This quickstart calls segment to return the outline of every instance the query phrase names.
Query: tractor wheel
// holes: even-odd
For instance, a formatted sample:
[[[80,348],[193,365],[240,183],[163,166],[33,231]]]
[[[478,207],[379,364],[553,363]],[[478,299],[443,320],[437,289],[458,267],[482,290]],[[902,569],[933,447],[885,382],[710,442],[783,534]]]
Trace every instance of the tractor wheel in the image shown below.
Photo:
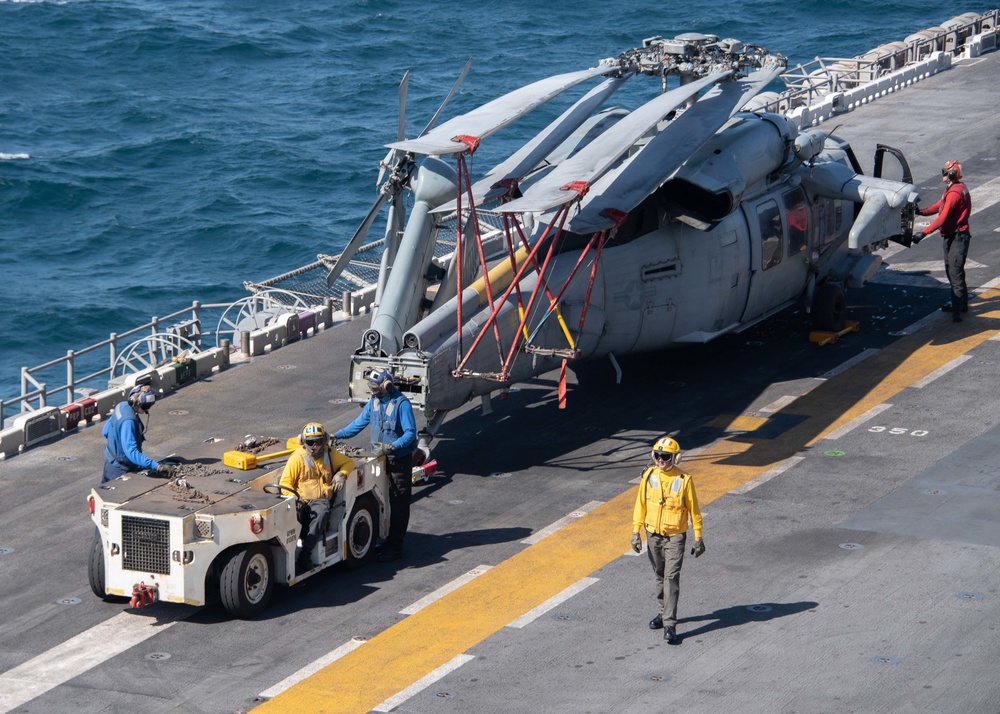
[[[110,595],[106,593],[105,565],[103,544],[99,535],[95,533],[92,544],[88,565],[88,579],[93,593],[106,602],[118,603],[123,602],[129,602],[129,597]]]
[[[266,607],[274,590],[272,557],[269,547],[261,544],[254,544],[232,554],[224,566],[219,579],[219,593],[224,609],[236,618],[247,619],[260,614]]]
[[[827,332],[838,332],[844,328],[846,316],[846,303],[844,293],[841,287],[834,283],[824,283],[818,290],[815,296],[812,311],[814,325],[817,330]]]
[[[346,531],[346,562],[349,569],[357,569],[374,558],[376,537],[378,528],[377,508],[371,496],[363,496],[357,500],[348,521]]]
[[[90,554],[88,568],[88,573],[90,586],[94,594],[101,599],[107,599],[105,588],[105,573],[103,545],[100,537],[95,533]]]

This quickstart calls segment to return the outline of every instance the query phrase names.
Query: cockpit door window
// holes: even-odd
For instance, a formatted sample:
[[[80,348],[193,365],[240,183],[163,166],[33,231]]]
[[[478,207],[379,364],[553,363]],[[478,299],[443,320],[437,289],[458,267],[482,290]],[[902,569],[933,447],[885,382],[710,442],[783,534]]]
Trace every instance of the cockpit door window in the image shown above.
[[[806,250],[808,244],[810,220],[810,215],[804,191],[800,188],[784,193],[783,200],[788,228],[788,258]]]
[[[773,200],[768,200],[757,207],[757,216],[759,224],[761,244],[761,269],[765,271],[781,263],[783,252],[782,248],[783,234],[781,219],[777,202]]]

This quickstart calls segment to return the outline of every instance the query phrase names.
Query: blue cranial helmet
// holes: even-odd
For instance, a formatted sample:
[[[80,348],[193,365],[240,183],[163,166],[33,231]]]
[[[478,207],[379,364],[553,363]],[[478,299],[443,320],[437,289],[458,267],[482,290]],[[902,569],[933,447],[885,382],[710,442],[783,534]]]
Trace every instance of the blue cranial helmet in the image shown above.
[[[155,403],[156,397],[149,385],[144,384],[142,385],[137,385],[131,389],[128,395],[128,403],[134,408],[139,408],[148,409]]]
[[[369,374],[367,379],[369,388],[374,396],[381,396],[389,393],[393,386],[393,377],[391,372],[385,368],[374,368]]]

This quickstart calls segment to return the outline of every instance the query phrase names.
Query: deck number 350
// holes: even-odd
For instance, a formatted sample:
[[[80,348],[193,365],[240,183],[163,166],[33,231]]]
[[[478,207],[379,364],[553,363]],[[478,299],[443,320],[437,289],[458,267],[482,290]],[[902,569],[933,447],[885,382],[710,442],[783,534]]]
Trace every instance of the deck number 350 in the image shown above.
[[[928,435],[928,430],[910,430],[905,428],[880,426],[871,426],[868,431],[875,433],[886,433],[894,435],[904,435],[908,434],[912,436],[921,437]]]

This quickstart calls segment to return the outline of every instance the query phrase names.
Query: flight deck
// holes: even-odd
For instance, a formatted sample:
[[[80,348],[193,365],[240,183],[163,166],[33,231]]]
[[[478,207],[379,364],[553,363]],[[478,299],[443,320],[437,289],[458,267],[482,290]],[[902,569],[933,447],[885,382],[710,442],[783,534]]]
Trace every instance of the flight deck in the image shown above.
[[[559,409],[558,373],[550,373],[482,406],[477,400],[449,414],[432,447],[441,471],[415,488],[405,558],[352,571],[337,568],[275,594],[266,612],[252,621],[234,620],[217,604],[199,608],[162,602],[137,610],[93,597],[85,575],[92,531],[85,498],[102,473],[101,421],[0,462],[3,528],[0,545],[0,712],[625,712],[679,710],[690,712],[999,712],[1000,611],[1000,385],[1000,138],[997,129],[999,53],[992,51],[822,124],[848,139],[868,172],[878,142],[904,151],[925,206],[939,198],[941,164],[959,159],[974,201],[967,278],[973,291],[968,318],[959,324],[938,310],[949,296],[938,235],[908,250],[893,244],[869,285],[847,294],[848,314],[861,329],[825,346],[809,342],[810,319],[792,307],[747,330],[704,344],[581,364],[570,370],[566,408]],[[150,414],[146,452],[211,465],[249,433],[287,438],[311,420],[339,429],[356,416],[358,406],[347,401],[350,359],[369,324],[364,315],[189,385],[156,402]],[[684,563],[679,610],[681,647],[670,647],[646,625],[656,608],[649,562],[629,549],[635,488],[654,440],[666,432],[678,439],[701,502],[707,553]]]

